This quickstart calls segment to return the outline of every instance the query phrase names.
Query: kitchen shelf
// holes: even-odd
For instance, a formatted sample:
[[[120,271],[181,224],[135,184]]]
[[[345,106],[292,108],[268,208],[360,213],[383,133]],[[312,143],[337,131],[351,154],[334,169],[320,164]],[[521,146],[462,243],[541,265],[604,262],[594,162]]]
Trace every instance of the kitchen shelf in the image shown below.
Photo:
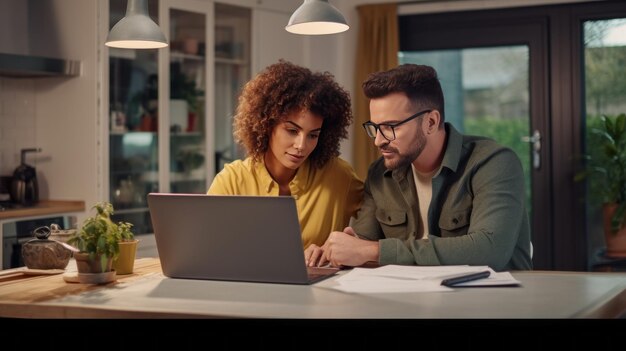
[[[17,209],[10,209],[0,212],[0,220],[12,218],[30,217],[53,214],[60,214],[72,212],[85,212],[85,201],[73,201],[51,200],[43,200],[31,207],[25,207]]]

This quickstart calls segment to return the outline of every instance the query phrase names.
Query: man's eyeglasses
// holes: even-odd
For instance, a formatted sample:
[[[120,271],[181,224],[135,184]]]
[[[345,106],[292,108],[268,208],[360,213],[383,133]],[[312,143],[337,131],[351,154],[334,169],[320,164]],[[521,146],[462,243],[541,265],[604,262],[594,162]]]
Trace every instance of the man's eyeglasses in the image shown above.
[[[427,110],[421,111],[399,122],[395,123],[385,123],[377,124],[370,121],[363,123],[363,126],[367,133],[371,138],[376,138],[377,133],[379,130],[383,137],[389,141],[395,140],[395,128],[420,116],[427,113],[431,112],[433,110]]]

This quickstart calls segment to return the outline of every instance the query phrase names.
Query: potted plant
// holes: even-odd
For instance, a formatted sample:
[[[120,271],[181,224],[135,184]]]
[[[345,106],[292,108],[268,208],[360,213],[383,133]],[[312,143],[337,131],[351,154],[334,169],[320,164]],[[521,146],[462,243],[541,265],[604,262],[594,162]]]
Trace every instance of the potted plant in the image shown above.
[[[119,250],[119,255],[113,259],[113,267],[118,275],[132,274],[134,269],[134,264],[138,240],[134,238],[134,235],[131,230],[133,224],[126,222],[118,222],[117,226],[121,237],[120,241],[118,242]]]
[[[181,64],[177,62],[171,64],[170,97],[170,123],[172,132],[191,132],[196,131],[201,127],[198,125],[202,107],[201,98],[204,94],[203,90],[199,89],[194,78],[189,76],[183,72]]]
[[[617,116],[602,116],[594,122],[590,130],[589,143],[590,147],[589,152],[585,157],[587,164],[586,169],[576,175],[575,180],[590,179],[590,193],[593,194],[592,201],[602,203],[604,232],[607,249],[606,255],[610,257],[626,257],[626,114],[621,114]]]
[[[187,148],[182,148],[178,152],[176,156],[176,160],[178,167],[178,169],[184,173],[188,174],[192,171],[201,167],[204,163],[205,159],[203,154],[199,150]]]
[[[200,89],[198,89],[195,80],[191,77],[187,76],[182,70],[182,67],[180,63],[173,63],[171,66],[171,80],[170,85],[171,99],[180,99],[186,101],[190,112],[197,113],[200,105],[198,98],[202,96],[205,93]]]
[[[113,212],[113,206],[107,202],[103,202],[95,205],[92,209],[96,209],[96,214],[92,217],[85,219],[82,226],[67,242],[76,247],[81,251],[74,253],[80,278],[82,274],[104,274],[99,278],[94,278],[100,283],[114,280],[115,272],[113,269],[113,260],[118,257],[120,250],[120,242],[125,238],[132,238],[132,232],[130,231],[132,224],[123,222],[115,223],[110,219]]]

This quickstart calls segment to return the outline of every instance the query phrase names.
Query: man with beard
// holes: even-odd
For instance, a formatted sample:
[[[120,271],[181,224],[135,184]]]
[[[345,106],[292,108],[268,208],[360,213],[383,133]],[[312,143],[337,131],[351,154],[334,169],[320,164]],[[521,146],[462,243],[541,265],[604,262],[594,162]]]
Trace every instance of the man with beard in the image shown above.
[[[443,93],[435,70],[429,66],[406,64],[390,70],[371,74],[363,84],[364,93],[370,100],[370,120],[362,125],[383,156],[370,166],[365,186],[364,203],[349,227],[342,232],[332,232],[322,247],[311,246],[304,252],[308,265],[359,266],[371,260],[383,264],[420,265],[487,265],[497,271],[532,269],[529,222],[524,203],[524,180],[521,162],[513,151],[487,138],[462,135],[450,124],[445,122]]]

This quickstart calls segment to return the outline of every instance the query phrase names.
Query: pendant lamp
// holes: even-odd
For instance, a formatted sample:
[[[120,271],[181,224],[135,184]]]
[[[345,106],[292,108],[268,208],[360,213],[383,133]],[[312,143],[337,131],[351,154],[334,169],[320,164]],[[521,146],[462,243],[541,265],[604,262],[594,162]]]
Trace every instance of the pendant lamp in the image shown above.
[[[113,26],[108,35],[105,45],[111,47],[129,49],[149,49],[162,48],[168,46],[167,40],[158,25],[149,17],[148,10],[148,0],[128,0],[125,17]]]
[[[285,29],[289,32],[297,34],[310,35],[318,35],[333,34],[343,32],[350,29],[343,15],[333,6],[326,0],[304,0],[303,4],[293,13]]]

